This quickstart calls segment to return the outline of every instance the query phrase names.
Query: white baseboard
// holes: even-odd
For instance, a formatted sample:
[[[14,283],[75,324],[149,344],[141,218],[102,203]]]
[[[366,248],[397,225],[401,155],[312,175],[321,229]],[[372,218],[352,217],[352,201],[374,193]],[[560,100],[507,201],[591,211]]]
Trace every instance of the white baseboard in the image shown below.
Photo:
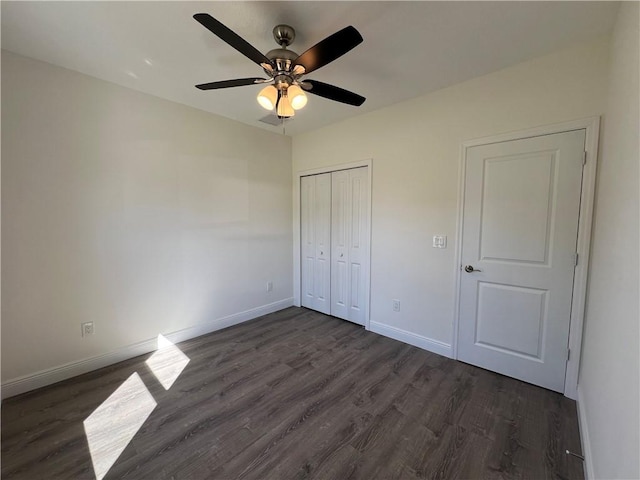
[[[595,479],[595,475],[592,460],[590,439],[588,429],[586,407],[580,386],[578,384],[577,393],[577,407],[579,427],[580,436],[582,448],[582,453],[585,459],[584,462],[585,478],[586,480]]]
[[[62,365],[8,381],[2,384],[1,393],[3,399],[18,395],[39,388],[79,375],[157,350],[157,337],[124,347],[109,353]],[[163,335],[173,343],[181,342],[250,320],[289,307],[293,305],[293,297],[282,300],[200,324],[181,330]]]
[[[371,321],[370,324],[370,331],[423,349],[452,359],[452,349],[451,345],[410,332],[377,322]]]

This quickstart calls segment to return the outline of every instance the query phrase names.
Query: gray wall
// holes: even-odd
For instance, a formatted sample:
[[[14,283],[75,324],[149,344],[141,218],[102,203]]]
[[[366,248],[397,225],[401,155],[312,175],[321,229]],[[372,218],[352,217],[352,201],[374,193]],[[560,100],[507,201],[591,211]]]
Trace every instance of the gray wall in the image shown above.
[[[590,446],[590,471],[592,478],[640,478],[640,412],[639,296],[639,162],[639,69],[640,20],[638,2],[623,2],[612,38],[607,105],[603,118],[590,271],[579,387],[579,403],[583,421],[582,434]]]
[[[216,327],[226,317],[292,297],[291,170],[291,139],[47,64],[2,51],[2,382],[97,356],[165,334],[196,326]],[[95,335],[81,339],[80,323],[95,322]],[[266,293],[266,281],[274,281],[274,292]]]

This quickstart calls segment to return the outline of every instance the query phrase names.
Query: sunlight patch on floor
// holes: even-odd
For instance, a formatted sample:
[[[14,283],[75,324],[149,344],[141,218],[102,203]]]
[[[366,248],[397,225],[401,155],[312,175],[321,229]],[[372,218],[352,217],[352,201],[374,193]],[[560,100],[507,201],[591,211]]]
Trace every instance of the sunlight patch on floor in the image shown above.
[[[163,387],[167,390],[171,387],[186,366],[190,360],[180,349],[162,335],[158,335],[158,348],[156,352],[147,359],[146,363]]]
[[[133,373],[128,379],[95,410],[84,422],[84,427],[95,473],[97,480],[101,480],[105,476],[156,406],[156,402],[137,373]]]

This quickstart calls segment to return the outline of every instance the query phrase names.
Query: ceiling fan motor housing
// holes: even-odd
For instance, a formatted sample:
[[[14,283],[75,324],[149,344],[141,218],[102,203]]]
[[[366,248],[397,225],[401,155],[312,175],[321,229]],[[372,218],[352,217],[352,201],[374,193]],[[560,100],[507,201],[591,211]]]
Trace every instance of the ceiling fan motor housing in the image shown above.
[[[290,85],[294,83],[298,75],[292,72],[292,68],[293,62],[300,56],[295,52],[286,48],[295,40],[295,32],[294,28],[288,25],[281,24],[275,26],[273,30],[273,35],[280,48],[274,49],[267,52],[265,56],[272,62],[273,67],[273,71],[266,70],[264,71],[274,79],[276,88],[280,90],[286,89]]]
[[[295,32],[294,28],[288,25],[281,24],[275,26],[273,30],[273,36],[277,43],[283,47],[290,45],[294,41],[295,37]]]
[[[265,55],[271,60],[274,67],[272,71],[265,70],[265,72],[275,80],[276,84],[286,83],[289,85],[293,83],[296,77],[292,71],[292,66],[293,62],[298,56],[295,52],[283,49],[273,49]]]

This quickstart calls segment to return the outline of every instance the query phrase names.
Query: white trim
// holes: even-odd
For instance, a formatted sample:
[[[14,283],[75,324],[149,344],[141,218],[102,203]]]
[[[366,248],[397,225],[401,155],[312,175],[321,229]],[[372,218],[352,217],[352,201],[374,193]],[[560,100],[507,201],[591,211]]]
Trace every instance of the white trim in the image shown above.
[[[464,181],[466,173],[466,148],[465,143],[462,143],[460,149],[459,169],[458,190],[457,213],[454,256],[454,311],[452,335],[451,343],[452,347],[452,358],[458,360],[458,348],[459,306],[459,296],[461,277],[462,234],[463,228],[463,211],[465,196]]]
[[[580,217],[578,231],[577,250],[580,260],[575,270],[571,320],[569,338],[569,347],[571,351],[571,356],[567,364],[564,395],[577,401],[578,395],[578,382],[581,353],[584,317],[587,291],[588,270],[590,261],[590,249],[596,182],[600,117],[593,117],[585,127],[586,131],[585,148],[587,153],[586,162],[583,170],[582,193],[580,209]]]
[[[2,384],[2,398],[8,398],[76,376],[157,350],[157,337],[123,347],[109,353],[62,365],[8,381]],[[220,318],[210,322],[203,323],[164,335],[168,339],[174,344],[219,330],[292,306],[293,302],[292,297],[279,301]]]
[[[507,141],[523,139],[583,129],[587,129],[599,126],[600,116],[594,116],[576,120],[549,125],[536,127],[529,129],[516,131],[507,133],[467,140],[462,143],[465,148],[475,146],[506,142]],[[587,140],[587,146],[589,146],[588,138]]]
[[[591,446],[587,422],[587,414],[582,389],[578,388],[577,391],[577,399],[576,403],[577,407],[579,428],[582,450],[582,454],[585,458],[584,463],[585,480],[593,479],[596,478],[592,461]]]
[[[368,280],[368,283],[365,295],[365,329],[370,331],[370,302],[371,282],[372,220],[373,159],[364,160],[323,167],[296,172],[294,176],[293,195],[293,248],[293,304],[298,307],[301,306],[301,296],[300,292],[301,284],[301,269],[300,258],[301,254],[300,233],[300,185],[301,177],[363,167],[368,167],[369,196],[368,203],[368,215],[369,219],[367,236],[369,239],[369,249],[367,257],[367,264],[365,268],[365,275]]]
[[[423,336],[404,330],[377,322],[373,321],[370,324],[370,330],[375,333],[412,345],[445,357],[452,358],[452,349],[451,345]]]
[[[595,116],[587,118],[525,130],[465,141],[461,145],[459,176],[458,207],[455,260],[455,298],[452,346],[454,358],[457,358],[457,349],[459,322],[460,272],[461,259],[464,194],[464,181],[466,165],[466,153],[470,147],[584,129],[586,131],[585,148],[587,155],[583,173],[579,224],[578,228],[577,251],[581,260],[575,270],[569,337],[570,358],[567,364],[564,391],[564,395],[575,400],[577,396],[577,386],[582,342],[583,326],[589,259],[597,163],[600,117]]]
[[[298,177],[328,173],[336,171],[351,169],[362,167],[372,167],[372,158],[363,160],[339,164],[335,165],[331,165],[326,167],[319,167],[314,169],[310,169],[302,171],[298,171],[296,174]]]

